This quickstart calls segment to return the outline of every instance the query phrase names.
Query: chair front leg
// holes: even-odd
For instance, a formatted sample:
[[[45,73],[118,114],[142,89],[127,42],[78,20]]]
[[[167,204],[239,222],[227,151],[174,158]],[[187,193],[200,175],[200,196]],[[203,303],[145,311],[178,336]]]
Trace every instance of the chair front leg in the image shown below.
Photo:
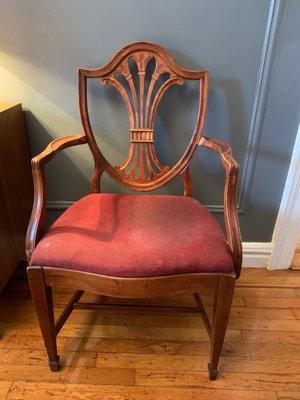
[[[230,276],[220,276],[218,292],[215,295],[212,324],[211,349],[210,362],[208,366],[209,372],[209,376],[210,380],[215,380],[217,376],[218,372],[218,366],[221,353],[226,332],[234,292],[235,282],[235,278]]]
[[[52,293],[51,287],[45,285],[42,267],[29,267],[27,269],[31,291],[42,334],[48,357],[49,366],[52,372],[58,371],[59,367],[59,357],[57,354],[57,348],[54,317]]]

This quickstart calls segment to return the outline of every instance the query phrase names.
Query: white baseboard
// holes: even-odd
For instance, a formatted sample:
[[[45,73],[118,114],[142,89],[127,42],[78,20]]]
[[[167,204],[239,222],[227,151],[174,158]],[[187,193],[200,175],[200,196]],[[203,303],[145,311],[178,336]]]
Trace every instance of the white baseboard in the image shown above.
[[[275,226],[273,234],[272,245],[272,255],[269,261],[269,269],[285,269],[291,266],[297,243],[300,237],[300,122],[294,146],[293,152],[289,169]]]
[[[269,242],[264,243],[260,242],[243,242],[243,267],[262,268],[267,268],[268,263],[271,255],[271,243]]]

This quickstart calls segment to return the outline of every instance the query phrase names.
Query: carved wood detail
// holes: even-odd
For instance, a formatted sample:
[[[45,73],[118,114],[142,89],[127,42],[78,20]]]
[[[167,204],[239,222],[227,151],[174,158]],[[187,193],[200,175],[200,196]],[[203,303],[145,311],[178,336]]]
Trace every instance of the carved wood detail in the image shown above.
[[[117,89],[124,101],[128,112],[130,128],[130,147],[127,155],[123,162],[115,167],[115,169],[125,181],[140,183],[151,182],[164,175],[171,167],[165,166],[159,161],[155,151],[154,142],[154,125],[158,107],[164,94],[174,84],[183,85],[184,79],[178,76],[173,72],[169,70],[163,60],[153,55],[152,52],[141,51],[133,53],[122,61],[120,65],[108,76],[101,79],[102,84],[106,85],[110,84]],[[148,89],[146,89],[146,83],[145,79],[148,65],[151,60],[155,60],[155,67],[150,77]],[[130,62],[134,62],[137,68],[138,80],[138,84],[135,83],[134,78],[130,70]],[[163,74],[168,74],[168,79],[160,84],[159,79]],[[128,90],[120,80],[120,75],[128,84]]]
[[[220,141],[202,136],[207,104],[208,78],[208,71],[188,71],[177,65],[166,51],[153,43],[137,42],[124,47],[106,66],[95,70],[79,69],[79,99],[81,116],[85,134],[62,137],[51,142],[43,152],[32,159],[32,165],[34,184],[34,203],[27,234],[26,245],[28,261],[42,233],[46,209],[46,188],[44,174],[44,165],[58,152],[70,146],[88,143],[94,158],[95,166],[91,181],[91,192],[100,192],[100,177],[104,171],[121,184],[133,190],[140,191],[153,190],[167,183],[178,174],[182,174],[184,186],[184,195],[191,196],[192,186],[189,165],[192,156],[198,145],[217,152],[226,172],[224,192],[224,208],[227,242],[234,261],[234,272],[225,274],[218,273],[177,274],[169,276],[138,278],[122,278],[110,276],[103,276],[86,272],[40,266],[28,266],[28,272],[31,289],[43,336],[51,370],[56,372],[59,367],[59,358],[57,354],[56,336],[78,302],[84,290],[106,296],[136,298],[148,298],[174,294],[193,293],[197,304],[197,311],[202,313],[211,341],[211,354],[209,368],[210,379],[216,379],[218,364],[227,325],[235,282],[240,275],[242,255],[241,240],[236,210],[236,193],[238,170],[238,165],[232,156],[230,146]],[[155,140],[154,123],[159,104],[165,92],[174,84],[181,84],[188,79],[199,80],[199,100],[198,115],[194,131],[187,149],[175,165],[171,167],[162,164],[156,154],[154,144]],[[114,167],[110,165],[97,145],[89,119],[87,96],[87,78],[99,79],[105,84],[113,85],[122,96],[128,111],[130,127],[129,138],[130,142],[128,154],[120,165]],[[76,292],[55,324],[54,319],[51,289],[53,285],[63,286]],[[207,317],[198,291],[204,294],[215,293],[212,322]],[[155,67],[150,79],[149,86],[145,85],[148,64],[154,57]],[[132,58],[136,64],[137,79],[133,78],[129,62]],[[161,78],[163,74],[167,74],[163,83]],[[122,81],[116,78],[122,74]],[[90,305],[80,304],[84,308]],[[128,83],[127,90],[124,82]],[[138,81],[138,91],[136,87]]]
[[[99,179],[104,171],[124,186],[137,191],[147,191],[156,189],[168,182],[187,167],[197,146],[197,142],[201,136],[203,128],[207,104],[208,76],[208,71],[189,71],[178,66],[167,52],[156,44],[145,42],[137,42],[124,47],[106,66],[91,70],[79,69],[79,98],[82,121],[87,138],[89,144],[95,160],[95,171],[91,180],[91,192],[100,191]],[[183,155],[173,167],[165,165],[159,160],[155,150],[155,124],[158,108],[165,93],[174,85],[183,85],[186,79],[199,81],[199,101],[197,121],[188,147]],[[123,162],[119,165],[113,167],[106,159],[97,145],[90,122],[89,117],[87,98],[87,78],[98,79],[104,85],[111,85],[120,93],[127,110],[129,119],[130,141],[128,153]],[[155,64],[151,70],[151,62]]]
[[[224,194],[224,212],[227,241],[235,263],[235,271],[238,278],[241,268],[242,252],[240,232],[236,209],[236,194],[238,170],[238,165],[232,156],[230,146],[218,140],[203,137],[202,133],[207,103],[207,85],[208,75],[206,71],[191,71],[185,70],[177,65],[166,51],[154,44],[145,42],[137,42],[127,46],[116,55],[111,62],[104,67],[93,70],[79,70],[79,92],[80,108],[85,134],[61,137],[52,141],[42,153],[32,159],[32,166],[34,182],[34,202],[26,239],[26,252],[29,259],[42,233],[46,210],[46,188],[44,174],[44,165],[58,152],[67,147],[81,144],[88,143],[94,157],[95,167],[91,179],[91,192],[100,192],[100,182],[101,174],[105,171],[120,183],[134,190],[142,191],[153,190],[165,184],[179,173],[183,176],[184,195],[192,196],[192,183],[189,168],[189,163],[195,149],[199,145],[217,152],[226,171]],[[86,83],[88,78],[106,79],[112,76],[116,70],[121,71],[128,80],[132,82],[130,69],[126,60],[134,54],[140,65],[139,83],[143,85],[147,63],[153,56],[157,60],[148,88],[145,102],[141,102],[141,93],[134,92],[132,98],[133,103],[132,125],[130,129],[130,145],[128,155],[120,165],[112,167],[102,154],[95,140],[91,127],[88,113]],[[188,148],[176,165],[172,167],[165,166],[158,160],[154,146],[155,137],[151,115],[155,114],[158,100],[167,86],[171,84],[168,77],[153,97],[155,83],[166,70],[173,77],[184,79],[198,79],[200,83],[200,93],[199,110],[196,126]],[[139,104],[145,104],[144,113],[139,112]],[[142,98],[145,98],[145,90],[142,90]]]
[[[212,150],[218,153],[221,162],[226,172],[223,198],[224,208],[224,218],[227,243],[232,255],[234,261],[236,275],[238,279],[241,273],[242,259],[242,243],[238,217],[237,212],[236,196],[239,165],[233,157],[230,146],[220,140],[212,138],[201,137],[199,141],[199,145]]]
[[[71,135],[58,138],[49,143],[45,150],[38,155],[31,159],[32,172],[34,185],[34,201],[25,241],[26,255],[29,260],[38,241],[42,234],[46,213],[46,189],[44,173],[44,164],[46,163],[54,157],[56,153],[68,147],[86,143],[86,136],[83,134],[79,135]]]

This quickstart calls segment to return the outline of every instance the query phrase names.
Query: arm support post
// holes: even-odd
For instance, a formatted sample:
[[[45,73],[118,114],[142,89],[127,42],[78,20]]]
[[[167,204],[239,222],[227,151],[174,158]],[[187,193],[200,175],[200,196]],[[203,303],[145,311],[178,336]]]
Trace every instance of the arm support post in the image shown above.
[[[27,259],[29,260],[38,241],[41,236],[46,213],[46,187],[44,175],[44,164],[46,163],[54,157],[56,153],[68,147],[86,143],[86,139],[85,135],[71,135],[69,136],[61,137],[54,140],[49,144],[43,152],[31,159],[34,188],[34,199],[32,211],[26,235],[26,245],[25,243]]]
[[[199,141],[199,145],[212,150],[218,154],[226,173],[224,189],[224,217],[227,243],[232,255],[234,262],[236,275],[237,279],[240,276],[242,260],[242,246],[240,230],[237,214],[236,200],[237,182],[239,166],[235,159],[233,158],[230,146],[227,144],[219,140],[211,138],[201,137]]]

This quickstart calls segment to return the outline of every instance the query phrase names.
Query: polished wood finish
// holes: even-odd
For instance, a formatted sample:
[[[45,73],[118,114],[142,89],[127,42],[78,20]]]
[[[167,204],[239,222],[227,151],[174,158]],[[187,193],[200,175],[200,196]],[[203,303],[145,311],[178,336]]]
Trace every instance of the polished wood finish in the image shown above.
[[[27,258],[29,260],[35,247],[43,232],[43,227],[46,214],[46,188],[44,174],[44,164],[53,158],[56,153],[68,147],[81,144],[86,143],[86,139],[84,135],[71,135],[63,137],[54,140],[49,144],[43,152],[31,159],[32,170],[34,185],[34,201],[31,215],[27,231],[26,240],[26,252]]]
[[[59,358],[57,352],[55,329],[54,314],[52,296],[52,289],[50,286],[46,286],[44,279],[43,272],[42,268],[35,268],[29,275],[28,273],[31,291],[35,307],[43,337],[48,357],[49,366],[52,371],[58,371],[58,362]]]
[[[186,293],[195,293],[198,289],[203,294],[210,294],[217,291],[220,277],[224,274],[211,274],[207,273],[189,274],[180,274],[169,276],[142,278],[125,278],[104,276],[80,271],[59,269],[57,268],[44,267],[43,272],[46,284],[52,286],[62,286],[67,289],[73,290],[78,289],[92,293],[98,293],[105,296],[125,298],[144,298],[159,297],[171,292],[174,296]],[[29,274],[37,268],[34,266],[29,266],[27,270]],[[233,273],[225,274],[232,280],[236,280]]]
[[[0,289],[1,291],[18,264],[26,259],[24,248],[26,228],[28,224],[33,198],[32,180],[30,166],[30,158],[28,148],[27,136],[21,103],[0,103],[0,222],[0,251],[1,257],[0,280]]]
[[[58,337],[58,348],[61,355],[61,371],[51,373],[46,365],[38,323],[27,282],[14,279],[10,281],[0,297],[1,328],[0,353],[0,398],[4,400],[77,400],[106,399],[159,400],[163,399],[248,400],[274,400],[299,399],[300,379],[299,375],[300,355],[299,345],[300,337],[300,299],[297,292],[300,288],[300,272],[290,271],[269,271],[257,269],[244,269],[241,277],[237,282],[222,355],[222,378],[212,382],[207,379],[207,360],[209,356],[209,338],[199,315],[183,314],[157,314],[156,309],[141,313],[138,308],[125,308],[126,304],[138,304],[143,301],[106,298],[105,304],[120,303],[124,307],[92,311],[75,310]],[[147,300],[142,303],[164,306],[180,305],[194,307],[193,295],[183,295]],[[54,288],[53,295],[56,316],[60,314],[73,293]],[[212,309],[213,296],[204,296],[203,303],[210,313]],[[97,295],[84,294],[82,302],[95,302],[99,300]]]
[[[214,151],[218,154],[226,172],[224,191],[224,217],[227,240],[228,245],[231,251],[235,264],[235,271],[238,279],[240,275],[242,262],[242,246],[241,237],[237,212],[236,197],[238,173],[239,166],[233,157],[230,146],[216,139],[201,137],[199,141],[199,145]]]
[[[148,191],[156,189],[167,183],[177,175],[186,169],[196,149],[203,130],[207,106],[208,84],[208,71],[189,71],[177,65],[168,52],[156,44],[147,42],[136,42],[128,45],[118,52],[110,62],[103,67],[95,69],[79,69],[79,103],[83,127],[92,153],[95,161],[95,167],[91,182],[91,192],[100,192],[100,178],[104,171],[122,185],[136,191]],[[158,106],[165,92],[174,84],[183,85],[185,80],[196,80],[199,84],[199,101],[197,121],[188,147],[182,156],[175,165],[171,167],[163,165],[158,159],[154,145],[155,138],[154,125]],[[128,154],[120,165],[113,167],[106,159],[96,143],[89,117],[87,97],[87,79],[98,79],[105,85],[110,84],[118,90],[123,99],[128,111],[130,127],[130,145]],[[139,84],[135,85],[131,70],[130,63],[135,63]],[[152,73],[147,68],[151,60],[155,60],[155,67]],[[146,95],[145,86],[145,80],[148,76],[149,85]],[[162,83],[160,79],[163,75],[167,75],[167,79]],[[126,87],[120,79],[120,75],[127,83]]]
[[[53,341],[74,308],[79,308],[78,299],[84,291],[117,298],[147,299],[162,296],[168,293],[172,295],[193,294],[196,302],[195,310],[201,313],[211,341],[211,360],[209,370],[210,379],[216,379],[218,364],[225,334],[235,282],[240,274],[242,258],[241,240],[236,210],[236,193],[238,166],[232,155],[230,147],[221,141],[202,136],[207,106],[208,86],[208,71],[189,71],[177,65],[167,51],[155,44],[146,42],[136,42],[124,47],[106,66],[95,69],[79,69],[79,103],[84,134],[59,138],[50,143],[46,150],[32,160],[32,165],[34,180],[35,198],[27,236],[26,247],[29,263],[33,251],[42,234],[46,205],[46,195],[44,177],[44,164],[48,161],[59,151],[73,145],[88,143],[95,162],[94,170],[90,183],[90,193],[100,193],[100,179],[104,171],[122,185],[132,190],[142,192],[154,190],[166,184],[178,175],[182,174],[185,196],[192,196],[192,182],[189,170],[189,164],[194,153],[198,146],[210,149],[218,154],[226,172],[224,192],[224,211],[227,242],[234,261],[234,272],[226,274],[218,273],[210,273],[187,274],[149,278],[123,278],[104,276],[78,271],[40,266],[28,266],[28,274],[50,364],[53,371],[58,369],[58,358]],[[194,130],[187,148],[175,165],[166,167],[158,158],[155,149],[155,119],[159,104],[165,92],[174,84],[184,85],[185,80],[196,80],[199,86],[199,99],[198,114]],[[97,144],[90,124],[87,97],[87,79],[99,79],[102,84],[111,85],[118,90],[124,101],[128,112],[130,127],[129,138],[130,142],[128,154],[120,165],[112,166],[105,158]],[[49,304],[50,294],[52,286],[62,286],[66,289],[75,290],[74,294],[56,323],[52,319],[52,312]],[[214,294],[216,298],[215,307],[211,323],[199,296]],[[132,65],[135,65],[138,84],[136,86]],[[98,305],[85,304],[81,308],[98,308]],[[151,62],[155,62],[154,69],[148,68]],[[36,282],[44,287],[38,289]]]
[[[218,364],[222,349],[226,331],[230,312],[231,304],[233,298],[234,288],[234,284],[232,284],[232,280],[227,276],[221,276],[219,280],[219,287],[217,291],[214,296],[214,301],[212,321],[211,347],[210,362],[208,366],[210,374],[210,379],[214,380],[217,376],[218,372]]]
[[[77,290],[74,294],[69,301],[55,324],[54,329],[54,330],[56,337],[60,331],[70,315],[71,315],[72,311],[76,308],[75,306],[82,296],[83,296],[84,292],[80,290]]]

